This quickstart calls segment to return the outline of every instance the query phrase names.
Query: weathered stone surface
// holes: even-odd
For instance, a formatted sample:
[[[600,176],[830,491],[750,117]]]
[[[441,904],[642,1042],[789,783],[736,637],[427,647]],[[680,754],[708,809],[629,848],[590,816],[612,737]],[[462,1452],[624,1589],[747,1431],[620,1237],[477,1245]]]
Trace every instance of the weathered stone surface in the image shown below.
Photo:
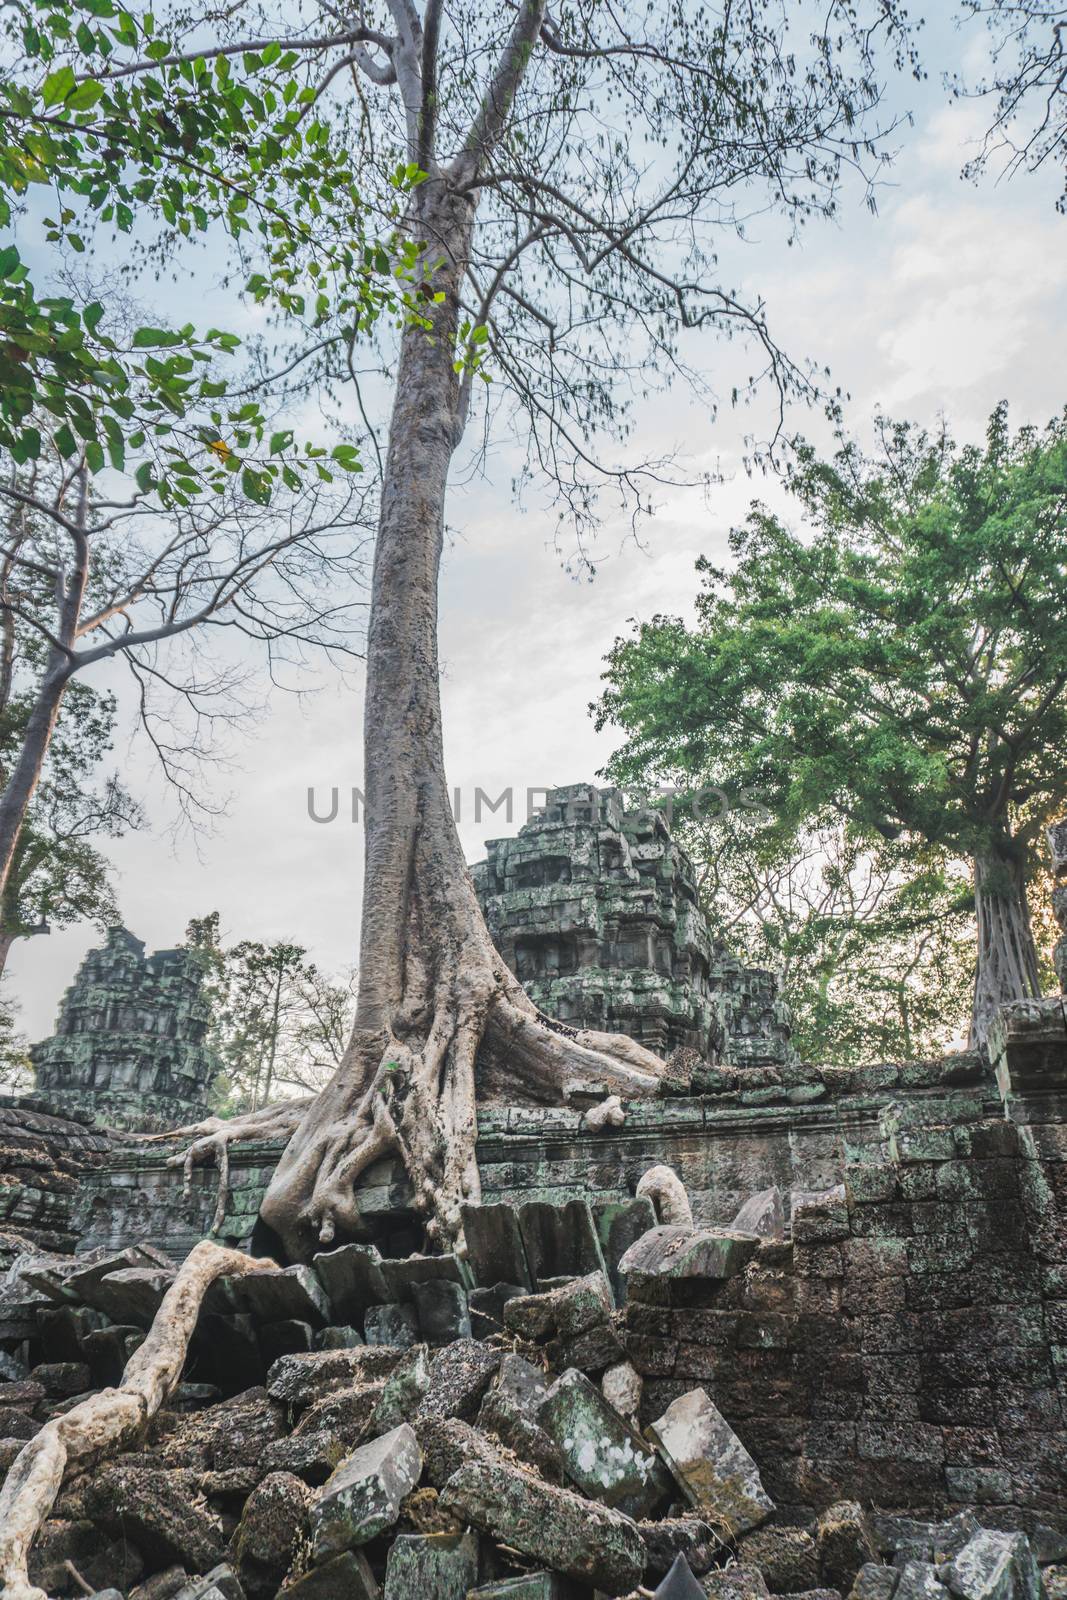
[[[451,1282],[464,1287],[469,1284],[469,1274],[465,1265],[455,1253],[439,1255],[414,1254],[409,1256],[383,1260],[381,1265],[388,1291],[388,1299],[403,1302],[412,1300],[415,1285],[433,1282]]]
[[[908,1559],[899,1571],[899,1577],[894,1593],[894,1600],[945,1600],[945,1590],[940,1578],[939,1571],[933,1564]]]
[[[979,1530],[980,1524],[972,1511],[965,1509],[945,1521],[934,1521],[884,1514],[870,1516],[867,1520],[875,1542],[881,1550],[893,1553],[895,1566],[900,1567],[905,1559],[914,1559],[938,1565],[958,1553]]]
[[[619,1270],[621,1260],[631,1245],[657,1223],[655,1209],[646,1195],[618,1201],[607,1201],[594,1205],[594,1217],[602,1252],[616,1303],[621,1305],[625,1298],[625,1282]]]
[[[493,1434],[521,1460],[531,1464],[549,1482],[561,1482],[564,1474],[563,1455],[559,1447],[509,1390],[492,1386],[483,1399],[477,1421],[479,1428]]]
[[[493,1467],[501,1461],[501,1453],[492,1438],[460,1419],[431,1417],[416,1420],[414,1425],[423,1455],[423,1475],[426,1481],[440,1492],[451,1478],[466,1463],[474,1462]]]
[[[893,1600],[899,1577],[898,1569],[875,1562],[868,1562],[863,1565],[856,1574],[849,1596],[849,1600]]]
[[[317,1563],[367,1542],[396,1522],[402,1501],[417,1485],[422,1466],[422,1454],[411,1426],[403,1424],[390,1433],[356,1450],[331,1476],[311,1505],[310,1516],[313,1559]]]
[[[372,1244],[352,1243],[314,1256],[312,1266],[329,1299],[334,1315],[356,1323],[361,1322],[363,1311],[369,1306],[386,1302],[390,1298],[381,1268],[381,1254]]]
[[[162,1462],[172,1466],[223,1471],[238,1467],[257,1468],[274,1440],[279,1440],[284,1431],[280,1408],[270,1400],[265,1389],[256,1387],[213,1406],[180,1416],[167,1412],[159,1414],[152,1435],[159,1441],[155,1448]]]
[[[267,1391],[275,1399],[298,1406],[306,1406],[322,1397],[327,1388],[334,1388],[387,1378],[396,1366],[403,1352],[395,1347],[362,1346],[357,1348],[305,1353],[281,1357],[267,1373]]]
[[[525,1410],[533,1414],[546,1393],[550,1381],[542,1369],[535,1366],[514,1352],[508,1352],[502,1358],[495,1381],[495,1386],[505,1391]]]
[[[767,1585],[758,1568],[738,1561],[723,1569],[712,1569],[699,1580],[707,1600],[763,1600],[768,1594]]]
[[[469,1267],[477,1284],[484,1288],[506,1283],[528,1290],[533,1287],[515,1207],[502,1204],[490,1205],[465,1205],[462,1209],[463,1228]]]
[[[523,1574],[482,1585],[469,1591],[469,1600],[564,1600],[564,1585],[556,1574],[542,1571]]]
[[[877,1560],[877,1550],[872,1528],[861,1506],[853,1501],[843,1501],[830,1506],[819,1518],[816,1530],[816,1541],[820,1576],[827,1585],[837,1588],[844,1594],[848,1594],[861,1567]]]
[[[388,1431],[405,1421],[413,1421],[423,1398],[430,1387],[430,1361],[425,1345],[418,1345],[403,1354],[386,1381],[368,1429],[370,1435],[375,1436]]]
[[[776,1186],[771,1186],[749,1197],[740,1208],[730,1225],[732,1230],[757,1235],[761,1238],[776,1240],[784,1240],[786,1232],[786,1214],[782,1191]]]
[[[412,1291],[417,1313],[420,1336],[432,1346],[442,1346],[458,1339],[471,1339],[471,1325],[466,1292],[460,1284],[444,1280],[432,1280],[427,1282],[413,1284]]]
[[[679,1554],[684,1555],[691,1572],[697,1576],[704,1574],[714,1565],[724,1548],[723,1541],[708,1523],[696,1516],[636,1522],[647,1552],[646,1587],[649,1579],[656,1580],[666,1575]]]
[[[490,1465],[474,1462],[463,1466],[449,1479],[440,1499],[444,1508],[524,1554],[545,1562],[552,1570],[590,1582],[610,1596],[628,1593],[640,1580],[646,1559],[643,1542],[633,1521],[618,1512],[563,1489],[542,1483],[528,1474],[502,1463]]]
[[[528,1202],[519,1209],[519,1225],[531,1273],[537,1286],[546,1278],[566,1276],[582,1276],[598,1270],[603,1272],[605,1266],[589,1204],[584,1200],[572,1200],[558,1206],[539,1201]]]
[[[813,1590],[819,1587],[820,1575],[817,1549],[814,1538],[805,1529],[786,1526],[765,1526],[747,1534],[741,1545],[741,1557],[747,1563],[755,1565],[763,1574],[772,1593],[779,1595]]]
[[[756,1464],[703,1389],[695,1389],[676,1400],[648,1429],[688,1500],[718,1526],[724,1526],[734,1537],[758,1526],[774,1511],[774,1504],[763,1487]]]
[[[322,1485],[364,1437],[376,1437],[387,1429],[376,1429],[372,1421],[384,1391],[384,1384],[376,1383],[349,1390],[328,1391],[320,1401],[306,1410],[289,1436],[278,1439],[265,1450],[260,1465],[269,1471],[295,1473],[308,1484]]]
[[[504,1325],[509,1331],[529,1340],[539,1340],[549,1337],[555,1330],[556,1307],[554,1292],[516,1296],[508,1300],[503,1309]]]
[[[559,1448],[568,1476],[589,1495],[634,1517],[647,1517],[666,1497],[671,1483],[658,1458],[582,1373],[573,1369],[559,1378],[548,1390],[537,1411],[537,1419]]]
[[[370,1306],[364,1314],[364,1336],[367,1344],[391,1346],[401,1349],[410,1348],[419,1341],[419,1329],[417,1313],[411,1305],[396,1302]]]
[[[220,1563],[203,1577],[194,1579],[177,1592],[176,1600],[244,1600],[244,1593],[238,1576],[229,1563]]]
[[[700,1278],[718,1280],[730,1278],[741,1271],[758,1249],[759,1239],[753,1234],[744,1234],[726,1229],[704,1229],[694,1230],[672,1225],[664,1225],[650,1230],[630,1247],[620,1262],[619,1271],[623,1277],[682,1279]]]
[[[482,1339],[504,1330],[504,1307],[510,1300],[524,1295],[525,1291],[521,1286],[505,1283],[499,1283],[489,1288],[479,1288],[471,1290],[468,1295],[468,1308],[471,1321],[471,1336]]]
[[[643,1393],[643,1379],[631,1362],[625,1361],[616,1364],[603,1373],[600,1386],[605,1400],[622,1416],[632,1423],[636,1423]]]
[[[279,1591],[279,1600],[336,1600],[379,1600],[379,1586],[365,1554],[360,1550],[349,1550],[296,1576]]]
[[[1042,1593],[1040,1573],[1025,1534],[1003,1532],[991,1529],[980,1529],[941,1572],[949,1589],[962,1600],[1038,1600]]]
[[[308,1489],[300,1479],[288,1473],[272,1473],[263,1479],[247,1500],[231,1543],[231,1553],[242,1585],[250,1600],[270,1600],[283,1580],[308,1529]]]
[[[51,1398],[66,1398],[84,1393],[92,1386],[90,1367],[85,1363],[72,1361],[37,1365],[30,1374],[31,1381],[39,1383]]]
[[[314,1347],[314,1329],[310,1323],[291,1319],[260,1325],[258,1336],[258,1344],[263,1365],[267,1368],[283,1355],[311,1351]]]
[[[400,1535],[394,1541],[389,1551],[382,1600],[465,1600],[466,1593],[476,1584],[478,1572],[478,1538],[473,1532],[459,1534],[439,1533]]]
[[[318,1350],[332,1350],[356,1348],[364,1343],[363,1337],[357,1329],[348,1324],[334,1324],[318,1330],[314,1338],[314,1348]]]
[[[162,1567],[177,1563],[194,1572],[204,1572],[216,1566],[225,1554],[220,1524],[198,1501],[191,1473],[150,1469],[140,1462],[134,1467],[121,1458],[100,1466],[63,1496],[59,1507],[64,1513],[90,1519],[111,1535],[128,1537],[151,1565]]]
[[[401,1513],[402,1521],[411,1525],[416,1533],[436,1533],[459,1534],[463,1532],[463,1527],[455,1518],[441,1509],[439,1499],[439,1492],[431,1486],[427,1485],[414,1491],[403,1503]]]
[[[118,1583],[125,1589],[134,1586],[144,1569],[144,1561],[131,1539],[120,1537],[110,1541],[88,1520],[72,1521],[51,1518],[44,1523],[31,1549],[28,1563],[30,1582],[50,1595],[79,1593],[68,1564],[72,1564],[95,1589]]]
[[[466,1339],[456,1341],[438,1350],[430,1362],[428,1389],[419,1406],[418,1417],[457,1417],[466,1420],[475,1415],[485,1392],[500,1364],[501,1351],[479,1342]]]
[[[297,1321],[317,1326],[325,1325],[331,1318],[330,1302],[319,1279],[310,1267],[299,1264],[288,1267],[247,1274],[232,1281],[231,1292],[239,1309],[247,1311],[262,1323]]]

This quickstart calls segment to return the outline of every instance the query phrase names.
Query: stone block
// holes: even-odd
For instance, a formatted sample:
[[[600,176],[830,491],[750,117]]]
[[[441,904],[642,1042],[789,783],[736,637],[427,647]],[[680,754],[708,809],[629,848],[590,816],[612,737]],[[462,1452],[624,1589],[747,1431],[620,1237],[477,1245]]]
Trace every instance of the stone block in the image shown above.
[[[698,1388],[677,1398],[648,1429],[689,1502],[714,1524],[736,1537],[764,1523],[776,1508],[763,1487],[757,1465],[703,1389]]]
[[[328,1326],[317,1331],[314,1337],[314,1348],[318,1350],[334,1350],[355,1348],[365,1342],[357,1329],[347,1324]]]
[[[1040,1572],[1025,1534],[1003,1532],[991,1529],[980,1529],[943,1569],[944,1582],[959,1600],[1041,1600],[1043,1589]]]
[[[392,1302],[368,1307],[364,1317],[364,1337],[367,1345],[383,1345],[404,1349],[409,1348],[419,1342],[419,1326],[417,1313],[411,1305]]]
[[[548,1390],[537,1411],[537,1420],[559,1448],[567,1474],[585,1493],[636,1518],[647,1517],[667,1498],[671,1481],[656,1456],[581,1371],[571,1370],[558,1379]]]
[[[814,1537],[803,1528],[773,1525],[759,1528],[745,1536],[739,1549],[742,1560],[759,1568],[773,1594],[780,1595],[815,1590],[820,1580],[818,1557]]]
[[[677,1280],[696,1279],[725,1280],[740,1272],[758,1249],[759,1241],[755,1235],[742,1234],[726,1229],[705,1229],[693,1230],[671,1225],[664,1225],[651,1230],[629,1248],[620,1263],[619,1272],[625,1279],[644,1278]]]
[[[373,1245],[354,1243],[315,1256],[312,1263],[317,1276],[328,1296],[335,1316],[357,1323],[362,1320],[362,1313],[368,1306],[386,1302],[390,1298],[381,1268],[381,1255]]]
[[[470,1285],[470,1275],[463,1263],[456,1254],[428,1255],[416,1255],[382,1260],[381,1268],[388,1290],[387,1298],[394,1301],[413,1302],[415,1286],[434,1282],[449,1282],[465,1288]]]
[[[564,1575],[592,1584],[609,1596],[628,1594],[640,1582],[646,1560],[644,1545],[633,1521],[619,1512],[567,1490],[542,1483],[532,1475],[501,1462],[496,1464],[473,1462],[461,1467],[448,1481],[440,1499],[443,1508],[509,1546]]]
[[[740,1208],[730,1225],[731,1230],[747,1234],[754,1234],[763,1239],[784,1240],[786,1233],[786,1221],[785,1206],[781,1190],[776,1186],[771,1186],[749,1197]]]
[[[258,1341],[262,1362],[268,1367],[281,1356],[312,1350],[314,1339],[314,1331],[310,1323],[294,1320],[286,1320],[267,1324],[259,1328]]]
[[[527,1261],[517,1214],[512,1206],[505,1204],[462,1206],[463,1229],[469,1267],[476,1283],[483,1288],[505,1283],[516,1285],[527,1291],[533,1288],[533,1279]]]
[[[483,1339],[494,1333],[501,1333],[504,1329],[504,1307],[511,1300],[525,1295],[525,1289],[517,1284],[499,1283],[487,1288],[475,1288],[468,1293],[468,1308],[471,1324],[471,1336]]]
[[[313,1562],[317,1563],[364,1544],[396,1523],[402,1501],[417,1485],[422,1467],[422,1453],[411,1425],[403,1424],[391,1432],[357,1449],[329,1478],[309,1508]]]
[[[539,1201],[530,1201],[519,1208],[519,1224],[528,1263],[535,1285],[540,1285],[543,1279],[564,1276],[581,1276],[597,1270],[604,1271],[605,1265],[590,1206],[587,1201],[575,1199],[558,1206]]]
[[[389,1551],[382,1600],[464,1600],[469,1590],[476,1584],[478,1573],[478,1539],[476,1534],[468,1532],[463,1534],[439,1533],[402,1534],[395,1539]]]
[[[868,1562],[861,1567],[855,1577],[847,1600],[893,1600],[899,1577],[898,1569],[875,1562]]]
[[[379,1600],[379,1586],[365,1554],[360,1550],[350,1550],[308,1570],[287,1584],[279,1591],[278,1600]]]
[[[272,1398],[298,1406],[306,1406],[321,1398],[326,1390],[387,1378],[399,1362],[403,1352],[395,1347],[362,1346],[357,1348],[316,1352],[286,1356],[275,1362],[267,1375],[267,1389]]]
[[[298,1264],[288,1267],[247,1274],[231,1281],[230,1288],[237,1306],[261,1322],[300,1321],[316,1327],[329,1323],[331,1319],[330,1301],[318,1277],[310,1267]]]
[[[203,1577],[197,1578],[177,1590],[174,1600],[245,1600],[244,1590],[238,1577],[230,1563],[223,1563],[216,1566]],[[104,1590],[97,1593],[93,1600],[102,1600],[105,1595],[122,1592]]]
[[[695,1516],[682,1516],[648,1521],[637,1521],[637,1526],[645,1545],[647,1556],[646,1587],[649,1579],[656,1580],[666,1576],[679,1554],[684,1555],[691,1572],[700,1577],[714,1566],[725,1548],[722,1540],[709,1523]]]
[[[502,1351],[470,1339],[461,1339],[439,1349],[430,1362],[428,1388],[420,1404],[417,1415],[420,1419],[432,1417],[456,1417],[467,1421],[476,1414],[482,1398],[501,1362]]]
[[[855,1501],[840,1501],[829,1507],[819,1518],[816,1529],[816,1541],[820,1576],[824,1582],[848,1594],[861,1567],[877,1560],[878,1553],[873,1530],[862,1507]]]
[[[707,1600],[764,1600],[769,1592],[765,1581],[757,1567],[741,1562],[737,1562],[724,1569],[712,1569],[699,1581]]]
[[[485,1395],[478,1416],[478,1428],[491,1433],[517,1457],[531,1465],[549,1482],[561,1482],[564,1475],[564,1464],[561,1450],[525,1407],[509,1390],[494,1385]]]
[[[416,1282],[412,1287],[420,1335],[430,1346],[441,1346],[459,1339],[470,1339],[472,1331],[466,1292],[461,1284],[445,1280],[432,1280],[422,1283]]]
[[[309,1491],[300,1479],[288,1473],[274,1473],[265,1477],[247,1499],[231,1544],[231,1551],[241,1583],[250,1600],[272,1600],[307,1532]]]
[[[133,1324],[145,1327],[150,1325],[175,1274],[173,1268],[130,1266],[100,1276],[86,1275],[81,1295],[85,1303],[105,1315],[115,1324]],[[67,1285],[73,1286],[83,1276],[76,1273]]]
[[[939,1569],[935,1565],[915,1560],[908,1560],[901,1567],[897,1584],[894,1592],[893,1600],[945,1600],[945,1590],[941,1580]]]
[[[565,1586],[556,1574],[543,1571],[522,1574],[479,1586],[469,1591],[469,1600],[566,1600]]]
[[[621,1305],[625,1298],[625,1281],[619,1270],[621,1260],[631,1245],[657,1224],[655,1210],[648,1196],[640,1196],[628,1200],[600,1202],[594,1205],[593,1212],[597,1233],[616,1303]]]

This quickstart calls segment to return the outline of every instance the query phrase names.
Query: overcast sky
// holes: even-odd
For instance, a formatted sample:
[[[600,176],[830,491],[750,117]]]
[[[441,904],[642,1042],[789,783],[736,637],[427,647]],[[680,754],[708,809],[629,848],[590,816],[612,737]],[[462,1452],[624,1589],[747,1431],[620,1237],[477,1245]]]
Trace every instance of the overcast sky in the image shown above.
[[[960,439],[978,438],[996,401],[1009,398],[1014,422],[1046,422],[1067,400],[1064,262],[1067,222],[1055,213],[1059,173],[973,188],[958,176],[985,113],[973,104],[946,106],[934,72],[926,88],[908,85],[907,100],[917,113],[872,217],[858,191],[846,195],[838,222],[810,225],[801,249],[783,250],[777,230],[753,228],[743,251],[730,256],[734,276],[765,297],[773,330],[790,353],[826,362],[849,395],[847,421],[862,435],[877,407],[931,425],[943,411]],[[441,593],[446,757],[451,778],[462,794],[461,830],[470,860],[478,859],[485,838],[513,831],[501,814],[473,822],[474,791],[513,788],[520,811],[527,787],[591,779],[612,751],[611,736],[596,734],[586,708],[596,695],[603,656],[631,619],[690,609],[697,555],[723,556],[726,535],[756,494],[778,501],[777,486],[745,477],[740,461],[751,416],[724,409],[714,423],[679,396],[642,414],[634,450],[680,447],[693,461],[725,474],[707,501],[693,491],[666,492],[640,549],[608,520],[593,584],[568,578],[552,549],[553,518],[534,509],[521,513],[509,498],[512,463],[505,448],[491,458],[488,477],[453,491]],[[148,797],[154,826],[110,846],[125,924],[153,948],[179,943],[188,919],[219,909],[225,938],[295,939],[329,970],[352,966],[357,955],[362,835],[348,818],[347,794],[361,779],[359,684],[327,688],[301,701],[279,694],[233,749],[235,767],[215,784],[230,801],[211,838],[170,837],[173,808],[137,742],[121,738],[115,752],[133,790]],[[23,1028],[32,1039],[50,1032],[59,996],[98,934],[83,926],[17,944],[8,966]],[[707,339],[690,351],[728,395],[733,356]],[[308,817],[308,786],[326,809],[334,786],[341,790],[341,815],[329,825]],[[791,421],[819,436],[818,419],[797,414]],[[947,53],[956,43],[948,30],[937,45]]]

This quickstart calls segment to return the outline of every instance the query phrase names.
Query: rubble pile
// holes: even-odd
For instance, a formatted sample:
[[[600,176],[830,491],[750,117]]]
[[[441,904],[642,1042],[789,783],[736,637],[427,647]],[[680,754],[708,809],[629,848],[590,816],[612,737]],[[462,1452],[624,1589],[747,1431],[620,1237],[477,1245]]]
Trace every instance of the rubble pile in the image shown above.
[[[755,1462],[716,1405],[714,1386],[693,1386],[651,1418],[642,1378],[628,1357],[624,1299],[650,1304],[668,1281],[725,1280],[781,1244],[781,1196],[751,1202],[733,1230],[661,1226],[645,1197],[594,1211],[585,1202],[468,1208],[465,1256],[386,1258],[371,1244],[348,1244],[298,1265],[217,1281],[206,1297],[181,1384],[135,1448],[67,1482],[31,1553],[31,1579],[50,1596],[106,1593],[114,1600],[464,1600],[560,1600],[661,1592],[665,1600],[761,1600],[768,1595],[845,1600],[1067,1600],[1067,1537],[986,1527],[969,1511],[941,1523],[864,1512],[858,1504],[835,1503],[804,1523],[780,1521]],[[146,1333],[177,1268],[161,1250],[142,1244],[113,1254],[23,1253],[6,1272],[0,1328],[0,1477],[41,1424],[115,1381]]]

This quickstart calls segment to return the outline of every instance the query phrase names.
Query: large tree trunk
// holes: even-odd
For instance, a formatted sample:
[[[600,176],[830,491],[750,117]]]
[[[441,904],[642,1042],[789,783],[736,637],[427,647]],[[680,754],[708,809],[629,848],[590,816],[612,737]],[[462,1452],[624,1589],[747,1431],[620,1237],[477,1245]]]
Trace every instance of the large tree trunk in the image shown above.
[[[1012,840],[1007,839],[975,859],[975,894],[978,941],[975,986],[970,1038],[971,1048],[985,1047],[991,1022],[1000,1006],[1011,1001],[1039,997],[1041,992],[1037,957],[1028,908],[1022,859]]]
[[[474,1064],[479,1053],[488,1089],[559,1101],[569,1085],[592,1085],[629,1095],[656,1093],[662,1068],[654,1056],[624,1037],[579,1033],[541,1018],[495,950],[484,922],[451,813],[443,760],[437,640],[437,599],[448,469],[461,426],[455,361],[459,292],[473,224],[474,202],[435,177],[418,189],[415,227],[441,263],[430,284],[444,299],[431,307],[432,333],[411,329],[402,338],[372,583],[364,725],[366,832],[359,992],[354,1033],[339,1071],[309,1110],[286,1150],[265,1198],[262,1215],[293,1259],[362,1229],[353,1187],[370,1162],[392,1152],[404,1159],[430,1242],[446,1246],[460,1235],[462,1202],[478,1198]]]
[[[29,807],[37,788],[69,677],[69,663],[65,654],[53,647],[26,726],[20,751],[0,796],[0,900],[2,900],[15,860],[19,839]]]

